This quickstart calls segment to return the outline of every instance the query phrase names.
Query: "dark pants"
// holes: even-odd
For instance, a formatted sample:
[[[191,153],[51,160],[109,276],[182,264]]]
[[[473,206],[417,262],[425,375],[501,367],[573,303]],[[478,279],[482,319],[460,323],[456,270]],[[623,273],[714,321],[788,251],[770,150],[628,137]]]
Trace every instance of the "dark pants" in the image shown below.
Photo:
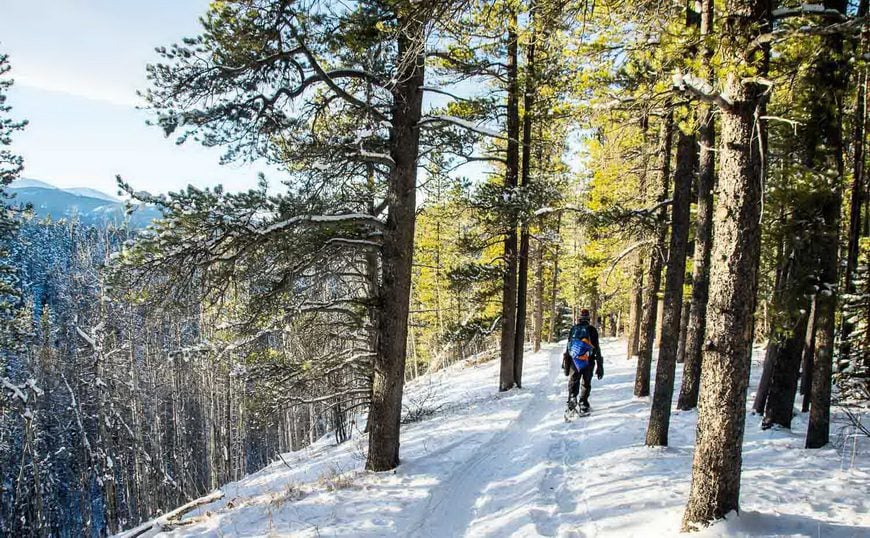
[[[579,391],[580,393],[579,401],[588,403],[588,399],[591,389],[591,381],[593,374],[593,370],[594,366],[592,361],[588,362],[586,367],[578,371],[573,361],[570,361],[570,375],[568,387],[569,393],[569,399],[577,398]],[[582,393],[580,390],[580,383],[582,379]]]

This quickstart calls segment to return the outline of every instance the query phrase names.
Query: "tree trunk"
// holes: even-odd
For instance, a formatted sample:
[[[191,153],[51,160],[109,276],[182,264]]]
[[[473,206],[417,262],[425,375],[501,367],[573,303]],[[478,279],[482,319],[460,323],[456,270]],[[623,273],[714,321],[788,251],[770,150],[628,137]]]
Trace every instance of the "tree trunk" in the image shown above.
[[[776,350],[773,360],[764,411],[763,427],[768,428],[775,424],[790,429],[793,412],[793,407],[797,390],[799,373],[807,326],[807,316],[801,315],[791,333],[784,341],[771,344]]]
[[[820,249],[820,291],[816,297],[816,339],[810,415],[806,443],[806,448],[819,448],[827,444],[829,438],[831,382],[833,358],[835,319],[837,300],[839,227],[842,202],[841,184],[844,174],[842,128],[842,106],[848,79],[848,66],[844,57],[842,34],[834,34],[823,37],[823,54],[816,57],[810,81],[818,91],[813,101],[805,139],[807,151],[806,165],[823,177],[828,177],[830,182],[817,193],[818,206],[824,222],[822,231],[818,238]],[[846,14],[846,0],[825,0],[824,7]],[[837,172],[832,178],[830,170]]]
[[[801,367],[800,393],[804,396],[802,402],[802,413],[809,412],[811,395],[812,374],[814,359],[816,317],[816,299],[814,295],[810,300],[811,303],[802,356]]]
[[[719,148],[719,197],[713,224],[715,233],[711,255],[710,276],[710,295],[707,310],[706,344],[703,352],[697,433],[690,493],[682,525],[684,531],[689,531],[738,510],[747,387],[749,378],[758,277],[761,231],[760,227],[762,158],[757,130],[762,127],[756,118],[763,104],[766,87],[740,74],[743,69],[754,69],[753,74],[763,78],[766,74],[767,53],[758,45],[752,46],[757,37],[769,29],[770,7],[767,1],[728,0],[721,44],[724,67],[730,70],[724,86],[724,94],[731,104],[721,109],[721,144]]]
[[[855,294],[854,272],[857,266],[859,251],[859,240],[861,232],[861,211],[865,190],[864,163],[866,110],[866,99],[867,71],[862,69],[857,75],[857,92],[853,114],[853,131],[852,136],[853,158],[853,178],[850,197],[850,216],[847,240],[847,253],[843,280],[847,294]],[[848,360],[851,353],[851,334],[855,327],[844,313],[842,317],[841,344],[841,360]],[[866,50],[870,31],[864,30],[861,35],[858,53],[863,54]],[[868,0],[860,0],[856,16],[863,17],[867,15],[868,9]]]
[[[629,327],[627,356],[629,360],[639,355],[639,348],[642,314],[643,316],[644,266],[641,254],[639,254],[634,266],[629,315]],[[641,157],[642,163],[638,187],[639,191],[645,195],[648,188],[647,184],[648,166],[649,159],[646,151],[648,147],[648,130],[649,124],[648,117],[645,113],[641,118],[640,123],[642,135],[641,150],[643,152]]]
[[[686,340],[688,331],[688,325],[690,306],[690,301],[684,301],[681,309],[680,322],[680,328],[676,359],[677,363],[684,363],[685,361]]]
[[[505,267],[502,288],[501,350],[499,388],[501,392],[515,387],[515,347],[517,312],[517,219],[513,214],[506,223],[504,245],[504,261]],[[506,196],[513,198],[517,187],[519,160],[519,120],[517,66],[518,55],[517,32],[517,19],[516,10],[511,10],[511,19],[508,23],[507,62],[507,149],[504,187]]]
[[[685,267],[690,220],[691,190],[693,179],[695,148],[696,140],[694,136],[685,133],[679,130],[671,214],[671,234],[665,280],[662,329],[656,373],[656,382],[646,440],[647,446],[667,446],[676,365],[685,274]]]
[[[638,360],[634,390],[634,395],[640,397],[649,396],[653,344],[655,339],[658,303],[658,295],[661,279],[662,260],[666,235],[665,219],[667,212],[667,208],[663,208],[659,211],[655,243],[650,253],[647,273],[648,279],[642,300],[643,308],[638,349]],[[659,172],[660,186],[657,201],[662,202],[667,200],[670,175],[671,151],[671,143],[673,128],[673,114],[669,104],[665,120],[661,127],[660,144],[661,167]]]
[[[545,248],[544,243],[539,241],[536,251],[535,262],[535,266],[534,317],[533,351],[538,352],[541,347],[543,328],[544,296],[544,252]]]
[[[698,191],[691,302],[688,314],[688,332],[686,338],[685,365],[677,407],[682,410],[694,409],[697,405],[701,371],[701,357],[706,325],[706,313],[709,291],[709,270],[713,231],[713,193],[716,181],[715,166],[715,126],[712,105],[702,105],[700,123],[698,129],[698,140],[700,147],[698,178]],[[713,30],[714,4],[713,0],[703,0],[701,7],[701,22],[700,31],[702,38],[710,35]],[[703,53],[707,67],[706,74],[712,79],[712,64],[713,48],[705,44]]]
[[[382,314],[379,320],[377,350],[374,359],[371,408],[369,416],[369,451],[365,468],[374,471],[387,471],[399,465],[400,425],[406,353],[416,206],[417,161],[419,145],[419,124],[422,108],[422,89],[424,82],[424,66],[422,48],[424,37],[424,23],[412,17],[400,17],[400,26],[406,27],[397,40],[399,56],[406,59],[393,92],[394,100],[390,138],[390,153],[395,165],[389,177],[387,199],[391,201],[385,227],[382,250],[383,261],[382,280],[379,294]]]
[[[555,342],[557,338],[556,331],[556,323],[558,315],[557,306],[559,271],[560,242],[559,237],[561,226],[561,214],[557,214],[556,235],[557,239],[553,254],[553,271],[551,285],[551,294],[550,315],[548,337],[548,342]]]
[[[765,350],[765,357],[763,363],[761,376],[760,376],[755,399],[753,403],[753,411],[757,414],[763,414],[766,406],[769,392],[771,378],[773,370],[773,366],[776,360],[776,354],[780,353],[781,347],[770,341]]]
[[[633,359],[638,353],[639,333],[642,309],[643,280],[643,263],[639,258],[635,264],[633,272],[633,281],[630,296],[627,359]]]
[[[530,186],[531,145],[534,101],[536,76],[535,69],[535,43],[537,34],[535,24],[535,0],[531,0],[529,6],[529,25],[531,29],[531,38],[527,46],[526,65],[526,77],[524,89],[522,140],[522,162],[520,187],[525,191]],[[529,241],[529,230],[528,223],[524,218],[520,228],[519,267],[517,293],[517,312],[514,357],[514,379],[517,387],[522,387],[522,375],[527,307]]]

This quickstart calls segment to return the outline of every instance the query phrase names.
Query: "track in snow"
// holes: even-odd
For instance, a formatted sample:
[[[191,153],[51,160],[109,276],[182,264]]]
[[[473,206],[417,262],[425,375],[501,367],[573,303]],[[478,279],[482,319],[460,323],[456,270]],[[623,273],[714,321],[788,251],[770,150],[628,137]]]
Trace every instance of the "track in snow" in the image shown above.
[[[559,516],[581,512],[583,527],[594,531],[595,523],[589,512],[585,495],[578,498],[565,487],[571,478],[568,468],[584,456],[584,439],[588,422],[610,405],[606,376],[601,380],[593,379],[593,388],[590,400],[593,405],[593,414],[566,424],[563,419],[564,403],[567,398],[567,379],[561,371],[561,345],[529,357],[544,363],[534,370],[537,376],[526,380],[523,390],[532,394],[517,416],[501,431],[477,447],[466,462],[454,468],[448,476],[434,488],[418,520],[405,530],[409,536],[477,536],[513,532],[523,528],[531,535],[554,536],[560,533]],[[619,356],[621,346],[608,343],[603,348],[604,358]]]

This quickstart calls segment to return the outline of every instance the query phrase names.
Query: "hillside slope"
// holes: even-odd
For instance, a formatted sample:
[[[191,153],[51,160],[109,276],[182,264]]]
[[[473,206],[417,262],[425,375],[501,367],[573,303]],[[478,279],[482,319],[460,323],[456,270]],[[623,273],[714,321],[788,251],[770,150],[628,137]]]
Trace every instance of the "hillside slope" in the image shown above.
[[[429,417],[403,427],[402,464],[394,473],[373,474],[363,471],[363,435],[357,431],[351,441],[336,447],[327,438],[238,482],[223,487],[224,497],[185,516],[194,523],[175,529],[170,536],[585,536],[669,536],[677,533],[689,485],[696,413],[674,413],[669,449],[653,449],[643,446],[649,402],[632,396],[635,362],[624,360],[624,342],[607,340],[603,347],[607,375],[593,384],[591,416],[569,423],[564,422],[565,379],[560,370],[561,345],[526,357],[525,388],[496,395],[497,360],[478,365],[457,365],[409,384],[406,401],[408,409],[433,413]],[[870,469],[866,453],[842,457],[834,447],[811,452],[803,449],[804,418],[797,418],[795,431],[760,431],[757,417],[747,416],[741,515],[704,531],[699,536],[867,536],[870,531]]]
[[[100,226],[111,224],[118,226],[127,222],[134,228],[143,228],[162,215],[157,208],[141,204],[134,204],[132,213],[128,214],[124,202],[112,196],[90,188],[59,189],[43,181],[28,179],[21,179],[11,183],[7,190],[15,196],[12,200],[13,205],[30,206],[38,219],[51,218],[55,220],[76,218],[85,225]]]

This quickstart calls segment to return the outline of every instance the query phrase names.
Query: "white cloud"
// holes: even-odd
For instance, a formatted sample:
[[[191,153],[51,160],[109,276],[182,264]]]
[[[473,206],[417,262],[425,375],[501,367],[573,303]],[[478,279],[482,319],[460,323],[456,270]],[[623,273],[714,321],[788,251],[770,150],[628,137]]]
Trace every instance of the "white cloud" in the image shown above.
[[[123,107],[133,107],[143,104],[133,88],[129,88],[103,81],[89,79],[69,73],[50,73],[23,68],[14,70],[14,77],[16,85],[47,91],[66,94]]]

